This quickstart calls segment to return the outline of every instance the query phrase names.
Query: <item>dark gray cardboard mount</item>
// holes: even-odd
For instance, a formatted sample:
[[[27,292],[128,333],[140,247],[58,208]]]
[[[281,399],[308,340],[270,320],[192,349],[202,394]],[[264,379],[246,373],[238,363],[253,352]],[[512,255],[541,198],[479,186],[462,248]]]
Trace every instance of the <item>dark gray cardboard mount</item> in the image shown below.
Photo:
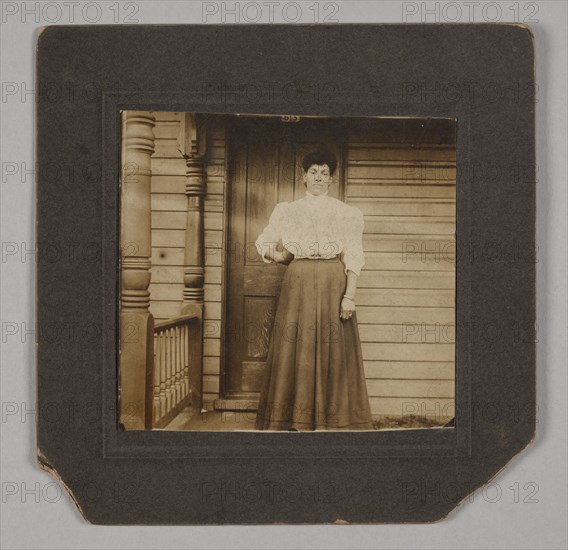
[[[38,463],[66,485],[86,520],[98,524],[221,524],[434,522],[443,518],[460,502],[494,476],[533,439],[535,428],[535,238],[534,47],[532,31],[524,25],[373,25],[159,26],[57,26],[41,29],[37,41],[37,238],[40,248],[37,277]],[[456,409],[455,428],[347,433],[119,432],[116,421],[120,109],[229,113],[337,116],[453,117],[457,119]],[[97,246],[103,253],[84,262],[68,254],[58,262],[40,252],[42,246],[70,247],[70,243]],[[277,94],[249,105],[223,92],[251,83],[273,83]],[[43,329],[65,325],[78,328],[69,338],[42,337]],[[332,81],[335,87],[322,99],[313,99],[318,83]],[[290,81],[309,91],[306,95],[281,93]],[[95,328],[96,337],[85,337],[87,327]],[[480,254],[463,253],[480,245]],[[220,93],[203,94],[209,85]],[[479,337],[488,331],[497,337]]]

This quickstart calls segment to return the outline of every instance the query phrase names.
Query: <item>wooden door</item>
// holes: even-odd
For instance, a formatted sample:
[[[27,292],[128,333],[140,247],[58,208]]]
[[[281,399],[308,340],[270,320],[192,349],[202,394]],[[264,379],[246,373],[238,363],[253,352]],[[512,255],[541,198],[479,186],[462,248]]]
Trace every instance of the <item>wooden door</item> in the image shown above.
[[[264,263],[253,245],[267,224],[276,203],[301,198],[305,193],[301,165],[303,156],[323,141],[337,154],[338,166],[329,194],[342,199],[343,165],[342,159],[344,126],[328,119],[303,119],[298,122],[285,122],[275,117],[235,120],[230,133],[228,174],[229,178],[229,199],[225,271],[224,340],[222,392],[223,399],[219,399],[219,408],[254,408],[258,400],[260,387],[266,366],[266,358],[281,284],[286,265]]]

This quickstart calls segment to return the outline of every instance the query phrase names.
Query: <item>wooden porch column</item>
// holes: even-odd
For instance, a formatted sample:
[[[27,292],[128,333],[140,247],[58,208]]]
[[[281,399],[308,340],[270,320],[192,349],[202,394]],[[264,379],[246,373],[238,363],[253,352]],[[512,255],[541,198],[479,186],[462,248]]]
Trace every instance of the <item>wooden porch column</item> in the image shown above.
[[[182,125],[182,139],[183,155],[187,164],[186,179],[187,210],[184,261],[184,282],[182,315],[197,314],[200,320],[196,325],[199,329],[192,331],[189,345],[190,349],[190,369],[189,376],[192,395],[192,408],[197,411],[201,411],[202,403],[202,353],[205,262],[204,199],[206,192],[206,180],[203,159],[205,141],[202,129],[198,129],[198,121],[196,115],[192,113],[185,113]]]
[[[148,366],[153,360],[153,342],[154,320],[149,310],[150,298],[149,292],[151,259],[151,156],[154,151],[154,133],[155,119],[149,112],[125,111],[122,120],[122,139],[121,210],[121,299],[120,322],[120,420],[126,429],[143,429],[147,426],[151,409],[147,402],[154,382],[147,379]]]

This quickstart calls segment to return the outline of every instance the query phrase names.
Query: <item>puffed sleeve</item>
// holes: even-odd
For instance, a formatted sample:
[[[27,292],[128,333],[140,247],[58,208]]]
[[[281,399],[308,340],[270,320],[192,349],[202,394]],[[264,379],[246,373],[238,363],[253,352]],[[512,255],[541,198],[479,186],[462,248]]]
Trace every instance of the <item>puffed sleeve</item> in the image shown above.
[[[268,251],[275,251],[278,244],[281,240],[282,234],[283,223],[285,219],[287,201],[276,205],[269,219],[269,223],[264,229],[260,236],[256,240],[255,245],[259,254],[265,263],[271,263],[274,261],[267,258],[266,255]]]
[[[349,217],[346,226],[343,254],[343,262],[345,266],[345,274],[349,270],[353,271],[358,277],[365,263],[362,239],[363,239],[364,221],[363,213],[357,208],[350,206]]]

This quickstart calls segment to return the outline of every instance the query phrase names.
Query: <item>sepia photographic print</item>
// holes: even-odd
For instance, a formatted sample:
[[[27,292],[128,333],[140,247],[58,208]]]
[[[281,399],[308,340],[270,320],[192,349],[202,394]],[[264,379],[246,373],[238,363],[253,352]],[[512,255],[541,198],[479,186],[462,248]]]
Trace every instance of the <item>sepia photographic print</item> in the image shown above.
[[[369,431],[453,427],[455,386],[455,338],[456,118],[278,116],[123,110],[120,197],[120,345],[119,378],[120,426],[126,430],[305,432],[321,430]]]

